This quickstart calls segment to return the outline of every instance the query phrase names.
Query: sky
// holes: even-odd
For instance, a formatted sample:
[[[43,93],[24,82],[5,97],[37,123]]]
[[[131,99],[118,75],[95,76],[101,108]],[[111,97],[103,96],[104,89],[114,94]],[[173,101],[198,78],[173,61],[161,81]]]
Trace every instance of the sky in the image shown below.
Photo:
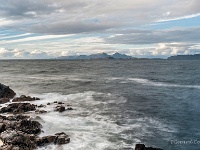
[[[1,0],[0,7],[0,59],[36,59],[53,58],[61,56],[102,53],[104,52],[110,54],[117,52],[133,56],[133,57],[166,58],[171,55],[190,54],[196,54],[200,53],[200,0]]]

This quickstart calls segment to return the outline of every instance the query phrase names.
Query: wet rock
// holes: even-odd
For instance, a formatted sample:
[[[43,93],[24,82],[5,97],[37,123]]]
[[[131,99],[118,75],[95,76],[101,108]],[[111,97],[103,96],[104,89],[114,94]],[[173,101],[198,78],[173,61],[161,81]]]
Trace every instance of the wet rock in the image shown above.
[[[5,112],[16,113],[14,114],[18,113],[22,113],[24,112],[36,110],[36,105],[28,103],[13,103],[11,104],[10,104],[6,107],[1,108],[0,113],[7,113]]]
[[[145,145],[143,144],[136,144],[135,146],[135,150],[145,150]]]
[[[56,136],[45,136],[40,138],[38,138],[40,137],[36,138],[36,142],[37,146],[41,146],[52,143],[55,141]]]
[[[68,110],[72,110],[74,109],[70,107],[68,108],[66,109]]]
[[[0,133],[4,132],[6,129],[6,125],[4,123],[0,123]]]
[[[135,146],[135,150],[162,150],[164,149],[157,148],[147,147],[143,144],[136,144]]]
[[[13,116],[14,115],[8,116],[7,115],[6,119],[4,115],[4,120],[14,121],[18,121],[30,118],[30,116],[20,115],[15,115]],[[2,117],[1,115],[0,117]]]
[[[63,106],[56,106],[55,112],[56,111],[61,112],[65,111],[65,107]]]
[[[9,98],[1,98],[0,100],[0,104],[2,104],[6,103],[10,101]]]
[[[65,104],[62,102],[58,102],[58,104]]]
[[[58,145],[62,144],[66,144],[70,142],[70,139],[68,135],[67,135],[63,132],[59,133],[54,134],[56,135],[56,137],[54,143],[56,144],[60,144]]]
[[[3,84],[0,83],[0,98],[10,98],[8,99],[14,98],[14,97],[16,94],[14,91],[7,86]]]
[[[0,135],[1,139],[5,145],[6,144],[8,146],[7,149],[11,148],[11,150],[13,150],[12,148],[23,150],[32,150],[36,148],[36,144],[35,144],[34,140],[31,140],[30,135],[19,131],[11,130],[7,130],[3,132]],[[6,150],[6,148],[4,149]]]
[[[22,95],[21,96],[13,99],[12,101],[14,102],[18,102],[29,101],[40,100],[40,99],[36,97],[33,97]]]
[[[0,141],[1,139],[4,145],[0,146],[0,150],[32,150],[37,148],[37,146],[42,146],[48,144],[66,144],[70,142],[70,139],[68,135],[67,135],[63,132],[52,135],[42,137],[38,137],[38,135],[41,131],[41,125],[39,122],[30,120],[29,116],[18,115],[8,116],[4,116],[0,115],[0,128],[2,132],[0,132]]]
[[[39,108],[43,107],[47,107],[46,106],[42,104],[38,106]]]
[[[36,114],[40,114],[47,113],[47,111],[43,110],[36,110],[35,112]]]
[[[66,144],[70,142],[70,139],[68,135],[66,135],[63,131],[62,133],[58,133],[53,136],[49,136],[39,137],[36,138],[36,142],[37,146],[44,146],[44,145],[52,143],[61,145],[62,144]]]
[[[39,134],[41,132],[41,128],[42,126],[39,122],[35,121],[27,120],[23,120],[21,121],[17,124],[17,125],[16,129],[20,131],[23,131],[24,133],[33,134]]]

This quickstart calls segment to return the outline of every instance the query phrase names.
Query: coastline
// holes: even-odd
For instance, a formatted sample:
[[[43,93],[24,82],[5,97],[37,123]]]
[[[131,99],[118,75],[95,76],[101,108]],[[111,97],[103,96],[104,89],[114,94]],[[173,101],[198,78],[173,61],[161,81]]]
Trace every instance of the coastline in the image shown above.
[[[11,89],[7,86],[0,84],[0,104],[6,105],[0,109],[0,148],[3,150],[15,150],[17,149],[22,150],[26,149],[31,150],[37,149],[37,147],[43,147],[49,144],[59,145],[66,144],[70,143],[70,138],[67,134],[63,132],[57,133],[54,135],[50,135],[41,137],[39,136],[42,131],[42,126],[38,120],[40,120],[39,114],[48,113],[48,112],[41,109],[48,106],[53,105],[55,111],[61,112],[74,110],[68,103],[68,108],[65,108],[65,103],[56,101],[52,103],[48,102],[47,104],[35,105],[28,102],[34,101],[38,101],[41,99],[37,97],[33,97],[22,95],[20,97],[16,97],[16,93]],[[143,144],[135,144],[135,150],[163,150],[158,148],[147,147]],[[36,116],[35,118],[32,117],[34,112]]]

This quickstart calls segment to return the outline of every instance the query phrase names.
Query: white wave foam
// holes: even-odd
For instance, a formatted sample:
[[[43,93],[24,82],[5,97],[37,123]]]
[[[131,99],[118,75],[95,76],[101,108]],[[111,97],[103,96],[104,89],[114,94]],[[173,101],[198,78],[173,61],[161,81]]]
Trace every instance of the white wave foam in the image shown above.
[[[50,135],[54,134],[58,132],[65,132],[69,135],[71,139],[71,143],[62,146],[50,145],[44,148],[44,147],[39,149],[49,149],[54,150],[61,149],[66,150],[64,149],[75,150],[82,150],[84,149],[93,150],[116,149],[117,145],[115,142],[112,142],[108,139],[114,135],[112,134],[120,134],[124,129],[113,121],[108,118],[108,117],[100,115],[100,112],[103,111],[106,104],[104,101],[99,101],[94,99],[93,96],[103,96],[109,98],[113,96],[111,94],[99,93],[92,91],[86,91],[88,92],[65,95],[62,95],[58,93],[35,94],[30,95],[33,96],[39,97],[42,99],[31,103],[38,104],[45,104],[49,102],[52,103],[55,101],[66,102],[65,107],[68,104],[72,105],[73,111],[67,111],[60,113],[53,111],[55,104],[47,105],[47,108],[42,108],[49,112],[46,114],[41,114],[40,116],[43,121],[40,122],[43,126],[44,134],[43,132],[40,136],[46,135]],[[116,103],[111,99],[109,103]],[[119,148],[120,149],[123,144],[119,144]],[[121,100],[122,103],[125,102],[122,98]],[[102,106],[99,109],[98,106]]]
[[[134,135],[132,134],[128,137],[129,139],[133,138],[132,139],[136,138],[135,141],[135,143],[139,142],[138,139],[138,138],[141,139],[146,136],[151,137],[153,136],[158,137],[159,135],[163,137],[162,138],[166,140],[170,140],[172,138],[172,134],[176,132],[178,132],[176,128],[170,124],[171,125],[162,123],[163,122],[156,118],[146,117],[141,117],[143,118],[128,119],[129,121],[130,122],[126,125],[125,125],[127,129],[125,130],[129,130],[134,131]],[[127,138],[126,136],[129,136],[127,135],[123,135]]]
[[[149,86],[153,86],[164,87],[172,87],[187,88],[191,88],[200,89],[200,85],[185,85],[173,84],[161,82],[155,82],[147,79],[137,78],[108,78],[108,80],[119,80],[121,84],[122,83],[131,83],[129,82],[137,83]]]
[[[52,150],[82,150],[86,149],[91,150],[120,149],[128,148],[127,149],[133,148],[136,143],[141,142],[140,140],[145,136],[152,136],[156,130],[161,134],[163,134],[166,138],[170,138],[170,133],[177,131],[175,129],[155,119],[151,118],[141,118],[131,119],[127,118],[127,124],[121,125],[116,124],[115,120],[111,120],[109,116],[101,115],[101,113],[107,111],[109,105],[113,103],[117,105],[121,103],[125,103],[127,101],[123,98],[120,98],[109,93],[100,93],[92,91],[86,91],[88,92],[65,95],[62,95],[58,93],[32,94],[30,96],[40,97],[41,100],[30,102],[38,105],[43,104],[51,103],[51,105],[48,105],[44,108],[39,108],[49,112],[45,114],[38,114],[42,118],[38,120],[43,125],[43,133],[39,136],[52,135],[59,132],[66,132],[70,137],[72,141],[68,144],[59,146],[57,145],[48,145],[48,146],[39,148],[39,150],[43,150],[47,149]],[[52,103],[55,101],[65,102],[66,108],[68,104],[72,105],[73,111],[66,111],[62,113],[57,112],[53,111],[56,104]],[[94,96],[100,97],[104,97],[105,101],[96,99],[95,100]],[[132,144],[125,142],[127,140],[131,141]],[[34,118],[38,115],[30,115]],[[116,137],[118,137],[125,140],[116,139]],[[127,131],[135,132],[133,133],[127,133]],[[109,139],[115,139],[113,142]],[[118,102],[118,104],[115,103]]]

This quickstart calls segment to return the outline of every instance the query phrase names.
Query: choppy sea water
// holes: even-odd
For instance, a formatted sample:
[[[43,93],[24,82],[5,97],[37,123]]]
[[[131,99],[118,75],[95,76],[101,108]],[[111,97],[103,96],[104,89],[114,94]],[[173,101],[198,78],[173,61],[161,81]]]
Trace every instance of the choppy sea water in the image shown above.
[[[36,101],[33,103],[42,104],[46,104],[47,102],[62,101],[71,105],[75,109],[72,111],[67,111],[60,113],[53,111],[53,104],[44,108],[50,112],[39,116],[43,119],[40,121],[43,126],[44,133],[41,135],[48,135],[63,131],[67,133],[71,139],[70,143],[59,147],[51,145],[42,149],[63,150],[129,150],[133,149],[136,143],[143,143],[147,146],[159,147],[168,150],[199,150],[200,148],[200,87],[200,61],[180,61],[158,60],[98,60],[76,61],[52,60],[0,60],[0,83],[8,85],[19,95],[23,94],[27,95],[40,97],[41,101]]]

